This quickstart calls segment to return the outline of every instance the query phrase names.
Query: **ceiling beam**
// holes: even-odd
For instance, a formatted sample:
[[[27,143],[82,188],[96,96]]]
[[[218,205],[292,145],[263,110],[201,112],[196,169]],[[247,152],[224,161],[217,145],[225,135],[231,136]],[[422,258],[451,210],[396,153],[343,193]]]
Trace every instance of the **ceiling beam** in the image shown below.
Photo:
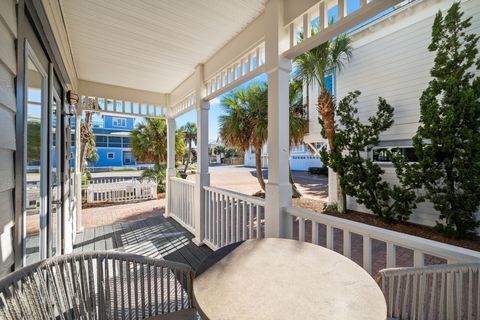
[[[160,93],[135,89],[100,83],[83,80],[78,80],[79,94],[80,95],[98,97],[102,97],[115,100],[127,101],[148,104],[167,106],[167,94]]]

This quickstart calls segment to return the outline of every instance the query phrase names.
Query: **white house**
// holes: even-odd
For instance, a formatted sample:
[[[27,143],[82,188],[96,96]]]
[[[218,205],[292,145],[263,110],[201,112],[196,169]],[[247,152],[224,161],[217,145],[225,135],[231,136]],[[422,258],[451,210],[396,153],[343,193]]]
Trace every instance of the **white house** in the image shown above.
[[[289,162],[292,170],[297,171],[307,171],[311,167],[322,167],[323,164],[318,154],[313,150],[318,150],[324,144],[322,143],[308,145],[304,143],[297,146],[292,147],[290,150]],[[255,166],[255,153],[253,147],[251,147],[244,153],[244,163],[246,166],[253,167]],[[268,156],[267,147],[265,144],[262,149],[262,168],[268,168]]]
[[[452,1],[416,1],[360,28],[351,33],[353,56],[351,60],[340,73],[335,74],[334,92],[338,101],[352,91],[358,90],[362,92],[358,105],[360,118],[365,120],[376,111],[379,96],[383,97],[395,108],[394,125],[381,136],[381,142],[367,156],[379,163],[385,171],[385,179],[393,184],[396,180],[395,172],[391,163],[382,157],[382,148],[403,147],[406,154],[413,153],[412,138],[417,130],[420,112],[419,98],[430,80],[430,70],[433,64],[434,54],[426,50],[431,40],[431,30],[435,14],[440,10],[445,10],[451,6]],[[309,113],[309,133],[304,140],[309,143],[323,142],[318,121],[318,112],[316,108],[317,88],[313,86],[310,90]],[[420,203],[411,217],[412,222],[433,226],[438,217],[430,202]],[[480,30],[480,7],[478,1],[463,1],[462,6],[466,16],[473,16],[471,32],[478,34]],[[335,174],[329,174],[329,201],[336,201]],[[351,198],[347,198],[347,205],[349,209],[367,212],[368,210]]]

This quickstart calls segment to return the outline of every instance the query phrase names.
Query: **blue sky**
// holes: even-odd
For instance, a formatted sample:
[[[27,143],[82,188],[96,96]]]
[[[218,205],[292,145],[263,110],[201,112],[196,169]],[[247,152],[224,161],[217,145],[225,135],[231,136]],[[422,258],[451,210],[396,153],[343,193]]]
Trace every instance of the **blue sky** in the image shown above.
[[[209,141],[218,139],[219,125],[218,119],[223,113],[221,102],[222,98],[225,94],[210,101],[209,120]],[[176,123],[177,127],[183,126],[188,122],[196,123],[196,111],[192,110],[176,118]],[[267,74],[262,74],[248,81],[236,88],[237,89],[248,86],[252,83],[259,82],[267,82]]]

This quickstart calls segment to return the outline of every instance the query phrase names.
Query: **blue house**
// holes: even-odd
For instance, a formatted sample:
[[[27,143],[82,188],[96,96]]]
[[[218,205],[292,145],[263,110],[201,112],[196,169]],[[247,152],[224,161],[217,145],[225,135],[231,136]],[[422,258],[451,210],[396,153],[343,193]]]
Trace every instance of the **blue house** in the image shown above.
[[[90,165],[96,167],[109,167],[132,166],[137,164],[131,150],[131,142],[130,133],[134,127],[134,119],[130,118],[106,115],[102,115],[101,121],[96,121],[92,123],[92,128],[96,141],[96,149],[99,157],[96,163]]]

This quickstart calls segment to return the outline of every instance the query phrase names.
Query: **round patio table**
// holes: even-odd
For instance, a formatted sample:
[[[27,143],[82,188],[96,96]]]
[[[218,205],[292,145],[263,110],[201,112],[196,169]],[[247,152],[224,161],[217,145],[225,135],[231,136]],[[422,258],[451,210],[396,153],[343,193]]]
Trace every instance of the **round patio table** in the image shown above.
[[[368,273],[354,262],[335,252],[313,244],[292,240],[268,238],[266,239],[250,240],[230,245],[216,251],[201,264],[193,283],[194,304],[203,319],[229,319],[233,320],[248,319],[268,320],[273,319],[358,320],[385,320],[387,313],[385,299],[379,287]]]

